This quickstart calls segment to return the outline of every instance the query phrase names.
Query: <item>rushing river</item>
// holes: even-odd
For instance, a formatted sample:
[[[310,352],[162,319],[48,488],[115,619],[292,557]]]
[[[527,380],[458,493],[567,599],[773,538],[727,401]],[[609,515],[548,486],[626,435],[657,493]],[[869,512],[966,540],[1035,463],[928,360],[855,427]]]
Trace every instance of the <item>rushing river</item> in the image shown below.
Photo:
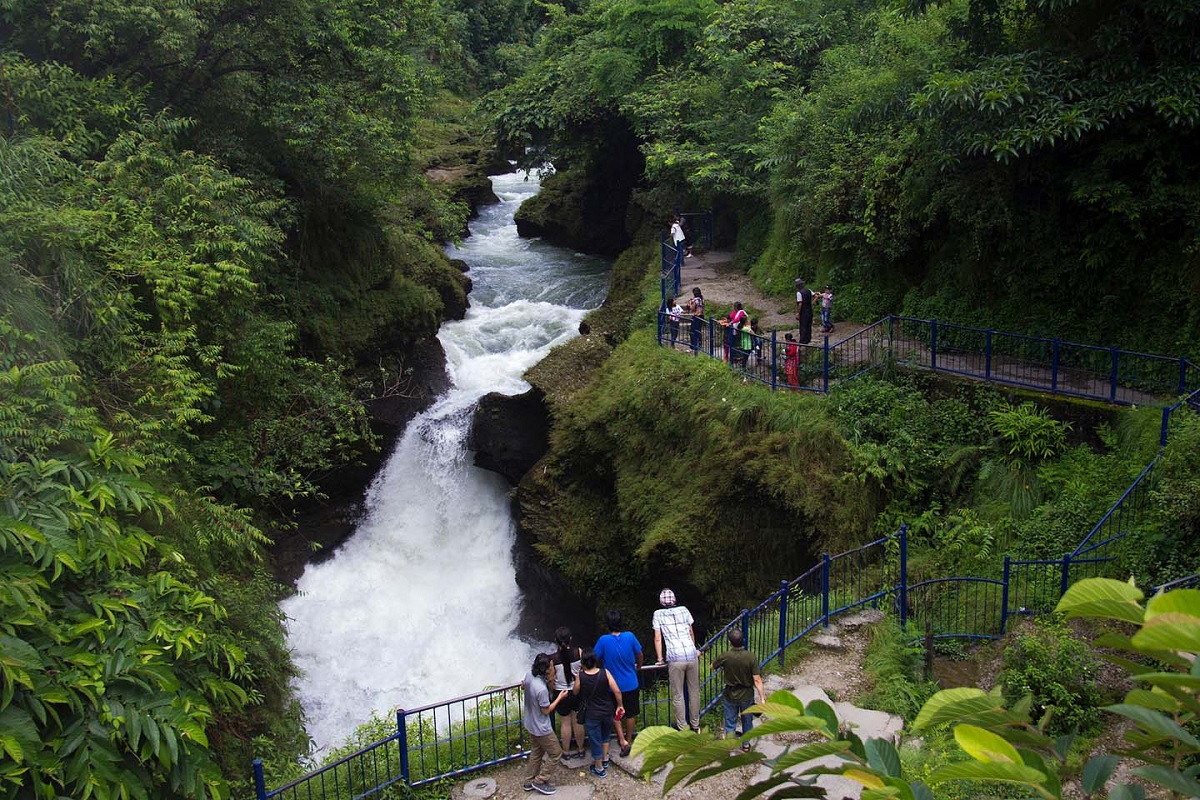
[[[298,594],[282,603],[288,619],[288,641],[303,675],[296,683],[310,735],[320,749],[338,745],[375,711],[385,715],[398,706],[410,708],[520,679],[531,660],[532,646],[515,636],[521,601],[512,560],[514,525],[505,481],[497,475],[475,467],[466,448],[473,407],[485,393],[519,394],[529,388],[520,376],[555,346],[575,336],[584,312],[602,303],[610,264],[535,240],[520,240],[512,217],[519,204],[539,190],[536,181],[514,173],[492,179],[501,203],[483,208],[462,245],[448,251],[469,264],[473,287],[466,319],[443,324],[438,336],[446,352],[451,388],[410,425],[367,492],[365,515],[351,538],[328,561],[309,565],[298,583]]]

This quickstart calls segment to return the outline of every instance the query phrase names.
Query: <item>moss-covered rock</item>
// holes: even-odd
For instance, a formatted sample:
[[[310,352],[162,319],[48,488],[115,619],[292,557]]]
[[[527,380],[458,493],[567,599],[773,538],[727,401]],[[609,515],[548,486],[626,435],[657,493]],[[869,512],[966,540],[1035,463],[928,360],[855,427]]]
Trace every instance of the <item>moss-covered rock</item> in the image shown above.
[[[775,589],[779,574],[801,573],[825,541],[854,539],[867,532],[867,520],[847,509],[861,508],[850,497],[856,489],[841,478],[851,455],[821,400],[779,393],[742,383],[721,362],[697,359],[658,347],[649,332],[638,332],[613,352],[588,385],[571,387],[557,397],[549,455],[519,484],[521,523],[542,555],[586,595],[603,602],[629,603],[631,597],[645,595],[649,603],[654,585],[668,582],[693,587],[721,613],[729,613]],[[773,565],[769,572],[749,567],[766,560]]]
[[[628,202],[628,189],[611,185],[616,176],[588,175],[580,171],[554,173],[543,179],[539,193],[522,204],[514,218],[521,237],[540,237],[555,244],[585,252],[616,256],[631,243],[625,227],[625,215]]]

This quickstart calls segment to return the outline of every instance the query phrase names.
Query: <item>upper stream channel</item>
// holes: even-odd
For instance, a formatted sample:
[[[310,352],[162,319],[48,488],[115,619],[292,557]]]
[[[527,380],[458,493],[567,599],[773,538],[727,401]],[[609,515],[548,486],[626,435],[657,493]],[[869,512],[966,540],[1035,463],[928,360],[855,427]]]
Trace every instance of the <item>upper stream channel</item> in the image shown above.
[[[451,387],[429,409],[412,420],[368,490],[364,515],[352,536],[327,561],[307,565],[295,595],[282,603],[294,658],[303,675],[295,682],[309,733],[319,751],[339,745],[375,712],[386,716],[397,707],[413,707],[520,680],[535,648],[516,634],[522,600],[515,577],[513,558],[515,528],[505,479],[474,466],[467,445],[473,409],[480,398],[491,391],[515,396],[529,388],[520,376],[557,345],[577,335],[582,316],[604,300],[611,262],[518,236],[513,216],[520,204],[539,190],[536,178],[517,173],[492,178],[500,203],[485,207],[471,225],[471,235],[448,253],[467,262],[473,285],[466,319],[444,323],[438,335],[446,354]]]

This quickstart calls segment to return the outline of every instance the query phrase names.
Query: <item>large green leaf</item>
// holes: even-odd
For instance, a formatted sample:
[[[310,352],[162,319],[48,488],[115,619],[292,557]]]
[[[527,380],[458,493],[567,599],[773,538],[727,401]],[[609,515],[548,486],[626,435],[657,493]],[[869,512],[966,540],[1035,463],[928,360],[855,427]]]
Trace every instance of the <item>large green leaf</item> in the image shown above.
[[[1140,706],[1128,704],[1115,704],[1103,707],[1106,710],[1132,720],[1145,730],[1162,738],[1178,740],[1196,749],[1200,749],[1200,741],[1173,719],[1159,712]]]
[[[1192,653],[1200,652],[1200,620],[1182,615],[1168,613],[1158,615],[1152,619],[1148,618],[1142,628],[1131,637],[1132,644],[1141,651],[1182,651]]]
[[[775,769],[784,769],[801,764],[805,762],[831,755],[842,755],[848,752],[850,748],[849,744],[843,741],[834,741],[830,742],[818,742],[801,746],[787,751],[776,759]]]
[[[832,737],[836,737],[839,729],[839,722],[836,712],[832,706],[821,700],[814,700],[805,705],[805,712],[807,716],[817,718],[823,720],[828,734]]]
[[[890,741],[876,738],[866,740],[864,744],[867,756],[867,761],[870,766],[889,777],[901,777],[901,764],[899,755],[894,745]]]
[[[1134,584],[1106,578],[1087,578],[1079,581],[1071,585],[1058,602],[1056,610],[1064,613],[1071,617],[1095,617],[1115,619],[1136,624],[1142,621],[1143,611],[1139,603],[1145,596]]]
[[[704,739],[704,741],[677,755],[664,783],[663,792],[666,793],[696,772],[715,762],[720,762],[717,766],[720,771],[727,771],[743,764],[729,757],[729,743],[723,740]]]
[[[1014,746],[999,735],[974,725],[960,724],[954,728],[954,736],[960,747],[974,759],[985,762],[1002,762],[1020,765],[1024,763]]]
[[[1155,765],[1145,765],[1131,769],[1131,773],[1183,796],[1193,798],[1200,797],[1200,783],[1193,778],[1186,776],[1179,771],[1165,766]]]
[[[1003,699],[994,694],[990,694],[978,688],[963,687],[939,691],[925,703],[912,725],[913,730],[922,730],[930,726],[955,721],[972,714],[1003,708]]]
[[[1194,589],[1178,589],[1158,594],[1150,598],[1146,605],[1145,618],[1147,623],[1156,616],[1165,614],[1180,615],[1193,618],[1196,622],[1200,624],[1200,590]]]
[[[929,778],[931,785],[953,780],[972,780],[1016,783],[1034,786],[1044,781],[1046,776],[1037,770],[1023,765],[1001,762],[966,761],[953,764],[937,769]]]
[[[1081,781],[1084,792],[1088,794],[1093,794],[1100,791],[1113,773],[1119,761],[1118,757],[1114,755],[1103,755],[1093,757],[1085,764],[1082,772]]]

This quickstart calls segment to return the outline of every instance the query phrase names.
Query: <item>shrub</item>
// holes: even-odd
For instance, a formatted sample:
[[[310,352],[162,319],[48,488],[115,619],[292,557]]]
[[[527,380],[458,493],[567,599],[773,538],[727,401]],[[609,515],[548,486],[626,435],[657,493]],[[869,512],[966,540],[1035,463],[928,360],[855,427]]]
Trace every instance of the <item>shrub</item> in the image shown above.
[[[874,627],[872,639],[867,648],[863,666],[871,676],[873,687],[863,700],[866,706],[911,719],[937,688],[933,683],[920,678],[924,649],[913,643],[917,635],[914,628],[904,629],[893,619],[887,619]]]
[[[1078,731],[1086,733],[1096,730],[1099,719],[1100,692],[1097,681],[1099,661],[1086,643],[1077,638],[1061,618],[1047,615],[1019,629],[1008,642],[999,679],[1006,699],[1013,704],[1026,695],[1032,695],[1034,704],[1034,718],[1039,719],[1044,712],[1052,713],[1047,731],[1052,735]]]

